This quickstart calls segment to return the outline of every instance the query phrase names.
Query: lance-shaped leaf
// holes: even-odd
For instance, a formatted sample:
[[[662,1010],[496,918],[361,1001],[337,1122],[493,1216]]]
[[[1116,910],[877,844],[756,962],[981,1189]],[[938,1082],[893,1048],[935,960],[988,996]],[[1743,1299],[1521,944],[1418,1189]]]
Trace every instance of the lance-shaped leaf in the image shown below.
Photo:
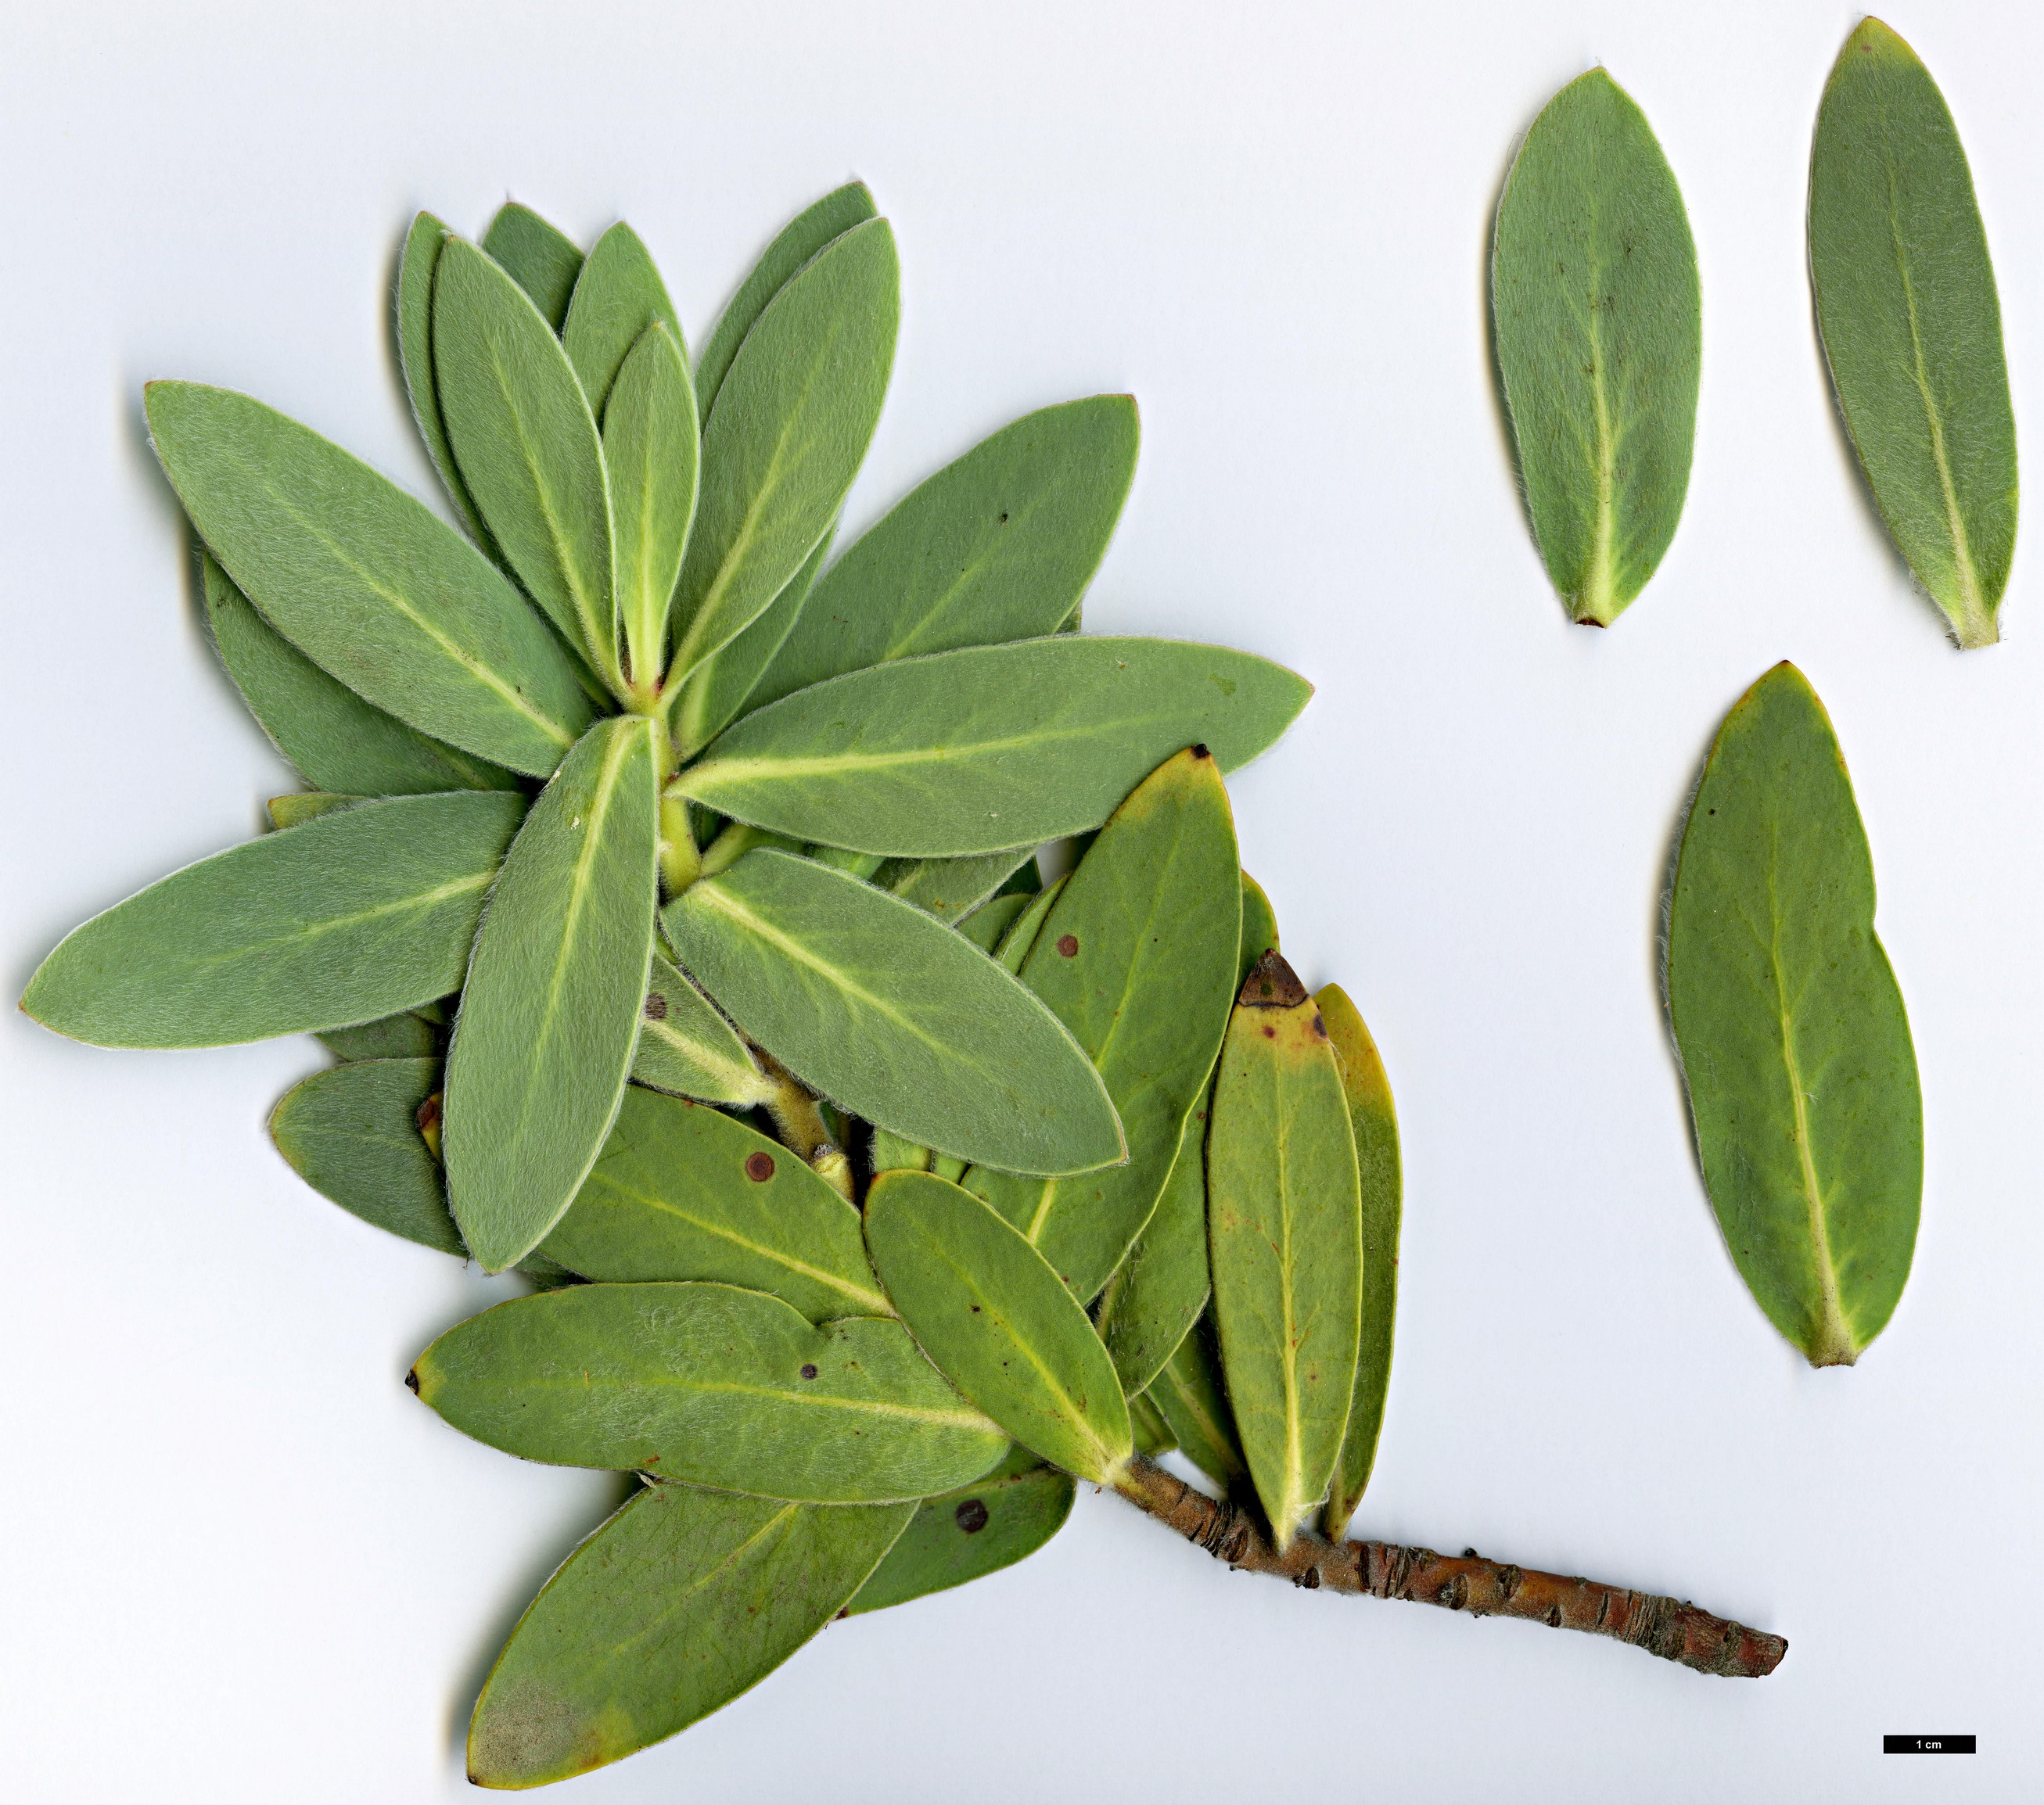
[[[640,1491],[570,1556],[523,1615],[482,1687],[469,1728],[467,1767],[472,1783],[486,1788],[523,1790],[586,1773],[678,1733],[750,1688],[824,1628],[855,1593],[912,1516],[915,1506],[820,1507],[774,1502],[674,1484],[652,1484]]]
[[[321,1032],[317,1038],[339,1059],[344,1062],[390,1059],[437,1058],[443,1050],[443,1027],[417,1012],[408,1009],[364,1023]]]
[[[371,705],[325,673],[270,626],[210,555],[202,554],[202,580],[208,620],[221,659],[257,720],[277,748],[316,789],[367,797],[433,793],[462,789],[515,789],[520,781],[513,772],[420,734]]]
[[[1033,902],[1032,895],[1018,893],[996,897],[956,926],[956,932],[992,956],[1009,930]]]
[[[366,802],[229,850],[168,877],[76,928],[38,968],[21,1001],[26,1012],[56,1031],[101,1046],[144,1047],[210,1047],[359,1023],[430,1001],[459,987],[486,894],[517,828],[524,799],[508,792],[467,792]]]
[[[664,911],[663,925],[682,964],[740,1027],[812,1089],[851,1112],[910,1140],[1010,1170],[1083,1171],[1119,1160],[1124,1151],[1112,1105],[1097,1072],[1068,1032],[1035,997],[965,939],[920,911],[845,874],[786,853],[756,848],[720,877],[694,884]]]
[[[1360,1014],[1339,985],[1329,984],[1314,999],[1340,1065],[1359,1173],[1362,1242],[1362,1302],[1358,1364],[1348,1423],[1321,1527],[1331,1539],[1343,1537],[1370,1480],[1381,1429],[1392,1362],[1402,1196],[1401,1164],[1393,1098],[1380,1055]]]
[[[929,1173],[893,1172],[876,1178],[866,1199],[865,1230],[874,1264],[901,1317],[928,1355],[963,1394],[1020,1443],[1070,1473],[1100,1484],[1112,1483],[1133,1449],[1127,1405],[1112,1362],[1083,1310],[1052,1269],[1020,1235],[978,1198]]]
[[[1126,1391],[1132,1396],[1147,1389],[1204,1311],[1212,1289],[1208,1254],[1204,1161],[1207,1112],[1203,1100],[1185,1121],[1175,1162],[1143,1231],[1101,1294],[1096,1315],[1097,1330],[1108,1347]]]
[[[947,923],[955,924],[976,912],[1025,866],[1033,866],[1035,850],[1033,847],[955,859],[917,859],[891,862],[875,874],[875,884]]]
[[[801,613],[813,586],[828,562],[835,527],[826,533],[775,599],[751,624],[691,673],[673,710],[671,730],[678,755],[684,761],[692,758],[745,709],[761,678]]]
[[[697,501],[699,448],[695,409],[680,344],[662,321],[655,323],[624,360],[604,416],[603,447],[614,513],[618,596],[631,676],[650,681],[657,677],[664,660],[667,618]]]
[[[351,808],[373,798],[363,796],[305,791],[270,798],[265,806],[271,828],[279,829],[295,826],[321,816]]]
[[[674,606],[677,644],[668,674],[673,686],[745,628],[781,593],[836,520],[876,425],[891,366],[898,314],[898,264],[887,222],[876,219],[843,234],[805,266],[768,304],[734,359],[703,428],[703,490]]]
[[[1266,954],[1245,982],[1220,1058],[1208,1147],[1208,1221],[1214,1304],[1228,1396],[1253,1482],[1279,1548],[1287,1546],[1305,1515],[1327,1498],[1350,1408],[1359,1342],[1362,1264],[1359,1178],[1339,1065],[1316,1004],[1280,954]]]
[[[1228,797],[1212,758],[1198,747],[1167,759],[1117,810],[1066,882],[1020,972],[1022,979],[1066,1026],[1099,1071],[1123,1124],[1130,1156],[1124,1165],[1082,1176],[1035,1181],[980,1169],[965,1180],[1043,1254],[1082,1302],[1092,1299],[1117,1267],[1150,1217],[1177,1158],[1185,1119],[1203,1096],[1227,1027],[1235,987],[1241,896],[1236,843]]]
[[[1047,916],[1061,895],[1068,878],[1061,877],[1030,897],[1028,904],[1003,934],[996,950],[996,961],[1011,974],[1020,974],[1035,947]]]
[[[482,249],[509,274],[534,304],[551,330],[559,332],[564,323],[583,261],[582,253],[567,236],[528,208],[513,202],[504,205],[494,217],[482,242]]]
[[[637,1083],[681,1096],[743,1108],[761,1106],[774,1093],[751,1050],[740,1035],[682,974],[655,950],[631,1076]]]
[[[1218,1345],[1210,1309],[1185,1337],[1144,1394],[1156,1405],[1183,1455],[1231,1496],[1246,1494],[1250,1488],[1248,1470],[1221,1376]]]
[[[767,306],[800,270],[828,245],[853,228],[874,218],[876,210],[870,192],[863,182],[853,182],[826,195],[791,221],[774,239],[734,295],[705,345],[696,374],[696,386],[701,416],[706,421],[738,349]]]
[[[432,298],[434,274],[450,232],[444,222],[423,210],[417,216],[406,236],[401,255],[396,303],[398,340],[401,369],[413,417],[433,464],[470,534],[487,550],[490,546],[489,533],[455,463],[440,404],[433,366],[432,339]]]
[[[1105,552],[1135,473],[1139,428],[1133,397],[1103,395],[1037,411],[1004,428],[924,482],[857,541],[821,580],[751,699],[755,708],[836,675],[912,655],[1052,635],[1073,610]]]
[[[1700,365],[1700,301],[1694,247],[1677,183],[1642,112],[1600,67],[1563,87],[1533,124],[1514,163],[1499,204],[1491,272],[1496,349],[1528,514],[1550,578],[1575,621],[1608,626],[1646,586],[1665,554],[1681,517],[1691,464]]]
[[[782,1300],[724,1284],[594,1284],[516,1300],[482,1312],[440,1337],[419,1358],[407,1382],[454,1427],[502,1450],[548,1463],[645,1471],[728,1490],[815,1503],[874,1503],[928,1496],[979,1477],[1005,1454],[1008,1440],[993,1423],[958,1395],[895,1319],[860,1315],[817,1327]]]
[[[1961,647],[1993,644],[2014,547],[2019,505],[2016,448],[1997,290],[1967,160],[1947,106],[1928,71],[1893,30],[1869,17],[1849,37],[1825,88],[1813,146],[1808,202],[1809,262],[1820,333],[1838,401],[1873,497],[1901,555],[1950,620]]]
[[[286,1162],[313,1189],[363,1220],[419,1244],[460,1256],[467,1251],[446,1204],[439,1168],[417,1127],[418,1112],[440,1085],[440,1062],[436,1058],[365,1060],[316,1073],[288,1092],[274,1110],[269,1125],[272,1138]]]
[[[686,356],[686,340],[677,313],[646,246],[630,227],[620,221],[602,234],[580,269],[562,331],[563,344],[596,418],[604,420],[606,402],[628,355],[655,324],[665,325],[678,351]],[[688,397],[694,413],[692,387]]]
[[[867,1265],[857,1209],[790,1150],[720,1112],[632,1087],[627,1093],[603,1154],[570,1209],[542,1246],[548,1258],[591,1280],[604,1282],[712,1281],[773,1294],[813,1321],[893,1313]]]
[[[923,1502],[900,1538],[846,1608],[847,1616],[887,1607],[967,1584],[1017,1563],[1048,1542],[1068,1517],[1077,1488],[1070,1476],[1043,1463],[1032,1451],[1019,1448],[983,1479]]]
[[[436,374],[447,428],[465,482],[499,547],[529,593],[571,644],[579,647],[606,680],[616,682],[617,616],[613,578],[613,536],[601,444],[590,407],[563,347],[532,301],[490,257],[462,240],[451,240],[442,252],[434,282],[433,334]]]
[[[1237,985],[1247,978],[1248,973],[1266,953],[1279,951],[1279,933],[1274,912],[1266,896],[1255,881],[1245,872],[1241,874],[1242,924]]]
[[[339,447],[248,397],[197,384],[159,382],[148,386],[145,403],[156,450],[205,543],[263,616],[302,651],[363,698],[421,732],[522,773],[551,773],[593,714],[574,661],[501,574],[452,528]]]
[[[617,716],[592,728],[531,809],[492,894],[468,974],[448,1062],[445,1148],[451,1205],[469,1246],[487,1271],[502,1270],[538,1244],[573,1199],[605,1143],[632,1062],[647,989],[655,910],[659,762],[656,724],[642,716]]]
[[[1685,824],[1673,889],[1667,945],[1667,995],[1705,1182],[1733,1259],[1765,1313],[1814,1365],[1850,1365],[1888,1322],[1909,1272],[1918,1221],[1923,1171],[1922,1103],[1904,1001],[1874,927],[1875,888],[1869,852],[1840,749],[1823,706],[1799,670],[1785,662],[1763,676],[1733,709],[1719,731]]]
[[[1174,641],[1065,636],[911,659],[838,678],[789,697],[739,721],[677,781],[682,793],[724,815],[816,843],[899,857],[960,856],[1035,844],[1098,828],[1147,774],[1187,745],[1206,743],[1225,773],[1243,765],[1274,742],[1304,707],[1312,688],[1285,668],[1245,653]]]

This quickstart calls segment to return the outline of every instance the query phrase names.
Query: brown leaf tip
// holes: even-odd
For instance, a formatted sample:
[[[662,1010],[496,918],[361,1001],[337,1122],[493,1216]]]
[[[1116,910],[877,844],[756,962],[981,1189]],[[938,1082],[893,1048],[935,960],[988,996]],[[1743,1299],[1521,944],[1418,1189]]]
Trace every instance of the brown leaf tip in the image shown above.
[[[407,1372],[405,1381],[405,1384],[414,1394],[417,1394],[420,1389],[420,1384],[416,1369]]]
[[[1190,749],[1192,755],[1196,760],[1203,760],[1209,758],[1212,755],[1208,747],[1204,743],[1196,743]]]
[[[1239,994],[1239,1005],[1246,1008],[1292,1008],[1305,1003],[1308,993],[1292,968],[1277,951],[1266,951],[1251,970]]]
[[[764,1182],[774,1176],[775,1162],[770,1154],[761,1150],[749,1155],[744,1163],[744,1169],[748,1178],[755,1182]]]

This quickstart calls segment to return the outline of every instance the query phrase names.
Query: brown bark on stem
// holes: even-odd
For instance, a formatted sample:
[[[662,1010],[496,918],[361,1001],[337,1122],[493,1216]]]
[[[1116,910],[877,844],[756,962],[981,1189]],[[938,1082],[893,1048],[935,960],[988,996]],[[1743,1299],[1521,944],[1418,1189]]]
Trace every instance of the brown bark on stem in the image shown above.
[[[1139,1453],[1114,1488],[1139,1508],[1234,1568],[1285,1578],[1304,1588],[1424,1602],[1478,1616],[1504,1615],[1610,1637],[1707,1674],[1758,1678],[1773,1672],[1786,1653],[1786,1640],[1714,1615],[1690,1603],[1589,1580],[1519,1568],[1466,1552],[1458,1558],[1381,1542],[1330,1541],[1302,1530],[1282,1554],[1275,1550],[1254,1516],[1239,1506],[1207,1496]]]

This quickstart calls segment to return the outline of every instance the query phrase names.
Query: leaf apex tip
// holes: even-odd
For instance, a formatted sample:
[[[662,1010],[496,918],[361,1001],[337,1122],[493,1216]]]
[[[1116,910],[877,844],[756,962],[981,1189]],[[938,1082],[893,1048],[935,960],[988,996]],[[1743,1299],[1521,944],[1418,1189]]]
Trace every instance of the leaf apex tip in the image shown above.
[[[1286,1008],[1297,1007],[1308,1000],[1306,989],[1287,961],[1274,948],[1264,953],[1244,981],[1237,998],[1240,1007]]]

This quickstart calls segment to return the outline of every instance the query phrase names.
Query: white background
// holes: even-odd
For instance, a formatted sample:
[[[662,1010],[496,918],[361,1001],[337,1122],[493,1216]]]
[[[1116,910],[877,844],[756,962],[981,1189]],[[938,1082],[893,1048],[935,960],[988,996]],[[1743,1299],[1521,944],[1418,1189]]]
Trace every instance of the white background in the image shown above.
[[[1010,417],[1074,394],[1132,389],[1143,409],[1143,470],[1087,612],[1090,628],[1222,639],[1288,662],[1320,685],[1301,725],[1233,786],[1243,845],[1308,982],[1339,977],[1376,1030],[1397,1090],[1408,1172],[1396,1380],[1362,1531],[1673,1591],[1790,1638],[1785,1665],[1762,1684],[1708,1679],[1604,1642],[1235,1577],[1109,1497],[1088,1496],[1042,1556],[970,1589],[832,1629],[766,1685],[678,1741],[573,1785],[577,1800],[1034,1800],[1050,1791],[1395,1801],[2036,1798],[2043,1646],[2031,1608],[2044,1380],[2037,1097],[2044,1074],[2044,594],[2033,527],[2019,551],[2000,648],[1958,655],[1880,536],[1837,430],[1810,320],[1801,230],[1809,130],[1852,6],[1525,0],[1493,6],[10,6],[0,63],[0,609],[5,609],[0,974],[15,991],[64,930],[160,873],[248,836],[288,774],[239,709],[197,625],[174,505],[144,447],[139,384],[174,374],[252,390],[427,493],[386,330],[394,245],[417,206],[478,232],[508,191],[586,240],[622,213],[659,255],[694,340],[785,218],[852,175],[870,181],[904,252],[906,306],[892,399],[851,507],[855,524]],[[271,1100],[323,1058],[309,1039],[189,1054],[98,1052],[0,1020],[5,1289],[0,1340],[0,1795],[25,1801],[421,1801],[463,1797],[459,1736],[486,1663],[538,1581],[609,1505],[615,1481],[513,1462],[448,1430],[399,1383],[421,1346],[506,1288],[360,1224],[299,1185],[262,1132]],[[1760,1316],[1727,1260],[1698,1182],[1656,996],[1656,920],[1670,830],[1716,723],[1748,682],[1790,656],[1828,703],[1856,778],[1924,1077],[1928,1170],[1915,1273],[1892,1325],[1856,1369],[1812,1373]],[[1609,633],[1566,626],[1514,497],[1486,360],[1482,282],[1491,207],[1516,139],[1554,89],[1600,59],[1646,109],[1685,191],[1703,270],[1704,381],[1689,508],[1658,579]],[[2034,8],[1913,1],[1888,15],[1941,79],[1971,152],[2004,299],[2019,434],[2044,434],[2044,198]],[[1973,1760],[1884,1759],[1883,1731],[1976,1731]]]

